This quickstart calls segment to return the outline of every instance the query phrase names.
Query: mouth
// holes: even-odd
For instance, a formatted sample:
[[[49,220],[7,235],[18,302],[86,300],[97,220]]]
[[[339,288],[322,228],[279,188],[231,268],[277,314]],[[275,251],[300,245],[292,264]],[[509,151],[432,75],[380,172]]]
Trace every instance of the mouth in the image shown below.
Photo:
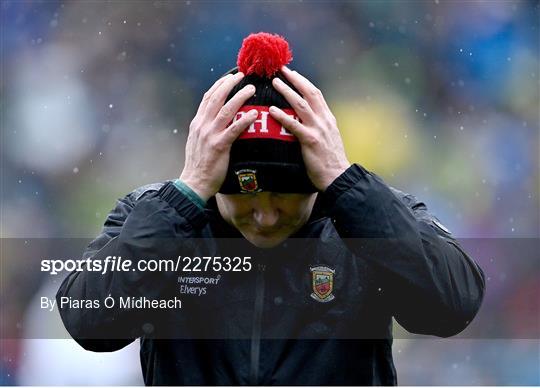
[[[278,232],[279,229],[260,229],[256,227],[255,226],[255,231],[258,235],[267,236],[272,235]]]

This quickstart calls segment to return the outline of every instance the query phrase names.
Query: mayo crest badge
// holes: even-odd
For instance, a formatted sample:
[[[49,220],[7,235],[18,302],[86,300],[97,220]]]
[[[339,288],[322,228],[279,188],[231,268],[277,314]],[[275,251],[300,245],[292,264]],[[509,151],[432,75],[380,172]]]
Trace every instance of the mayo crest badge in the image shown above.
[[[335,297],[332,293],[333,290],[335,270],[330,268],[326,266],[317,266],[313,267],[309,267],[312,275],[312,288],[313,292],[311,295],[312,298],[319,302],[325,303],[333,300]]]
[[[239,183],[240,187],[242,193],[248,193],[257,192],[261,191],[258,186],[256,174],[256,170],[248,169],[243,169],[235,172],[238,178]]]

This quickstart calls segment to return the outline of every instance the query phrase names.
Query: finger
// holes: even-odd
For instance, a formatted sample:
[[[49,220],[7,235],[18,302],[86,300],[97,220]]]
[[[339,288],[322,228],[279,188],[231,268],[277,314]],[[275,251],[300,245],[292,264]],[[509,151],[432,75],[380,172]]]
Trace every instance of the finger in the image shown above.
[[[296,71],[294,71],[285,66],[280,69],[287,79],[304,97],[309,103],[315,111],[320,111],[320,109],[329,109],[327,104],[321,91],[310,81],[305,77]]]
[[[255,94],[256,90],[255,86],[251,85],[247,85],[235,94],[220,110],[216,117],[215,122],[216,127],[220,129],[224,128],[234,117],[242,105],[251,97]]]
[[[197,115],[201,114],[205,109],[208,103],[208,102],[215,91],[225,80],[233,76],[231,75],[233,74],[227,74],[216,81],[211,87],[203,96],[203,97],[196,114]]]
[[[272,117],[276,120],[281,123],[282,126],[294,135],[301,141],[304,139],[307,131],[306,127],[300,122],[284,112],[284,111],[272,105],[269,110]]]
[[[223,139],[228,145],[232,144],[241,133],[256,120],[258,116],[258,112],[256,109],[252,109],[237,120],[235,121],[228,127],[223,132]]]
[[[244,76],[243,72],[238,72],[224,81],[221,85],[219,85],[213,94],[210,98],[207,106],[206,107],[205,114],[213,120],[220,109],[221,109],[224,103],[226,98],[234,87],[237,84],[241,81]]]
[[[276,77],[272,81],[273,86],[278,92],[284,96],[298,116],[302,121],[309,125],[315,121],[315,114],[307,101],[303,98],[284,82],[280,79]]]

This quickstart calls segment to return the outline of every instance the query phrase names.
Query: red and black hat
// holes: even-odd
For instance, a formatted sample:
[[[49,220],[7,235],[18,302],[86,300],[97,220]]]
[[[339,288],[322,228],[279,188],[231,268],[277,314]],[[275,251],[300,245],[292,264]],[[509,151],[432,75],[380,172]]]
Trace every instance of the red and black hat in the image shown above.
[[[250,193],[262,191],[268,191],[284,193],[312,193],[317,191],[308,177],[302,157],[300,144],[297,138],[282,127],[269,113],[269,107],[273,105],[299,120],[287,100],[272,87],[272,78],[277,77],[298,92],[283,75],[279,70],[293,59],[287,40],[277,35],[261,32],[246,37],[238,54],[237,66],[226,74],[242,71],[246,75],[234,88],[228,96],[227,101],[246,85],[251,84],[256,87],[256,92],[237,113],[235,120],[253,109],[259,110],[259,114],[256,121],[242,133],[232,145],[227,176],[219,192],[225,194]]]

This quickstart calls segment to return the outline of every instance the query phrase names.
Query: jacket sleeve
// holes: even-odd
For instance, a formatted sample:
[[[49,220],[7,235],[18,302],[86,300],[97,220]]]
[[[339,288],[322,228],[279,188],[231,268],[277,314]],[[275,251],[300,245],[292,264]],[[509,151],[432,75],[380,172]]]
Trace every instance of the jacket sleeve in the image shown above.
[[[119,297],[134,297],[143,296],[149,299],[159,299],[165,295],[175,283],[175,272],[139,272],[135,262],[141,259],[173,257],[174,252],[186,255],[188,247],[183,247],[182,243],[197,235],[197,231],[206,223],[206,215],[169,182],[158,189],[150,187],[134,192],[120,200],[107,217],[101,234],[91,242],[83,255],[83,259],[98,260],[104,261],[107,256],[114,256],[132,260],[132,270],[123,272],[115,271],[100,272],[84,271],[75,271],[68,275],[61,285],[56,295],[57,303],[62,320],[70,335],[85,349],[95,351],[113,351],[124,347],[142,334],[144,322],[149,322],[148,310],[145,314],[139,309],[117,308]],[[100,307],[80,309],[61,307],[61,298],[70,298],[74,300],[100,300]],[[104,308],[103,302],[109,295],[117,301],[114,308]]]
[[[404,328],[413,333],[447,337],[457,334],[466,328],[479,310],[485,289],[484,272],[463,250],[458,243],[427,209],[424,203],[417,201],[415,197],[400,192],[387,186],[379,177],[357,165],[352,165],[327,188],[323,195],[324,201],[330,209],[330,216],[340,236],[356,256],[363,258],[385,275],[382,290],[389,305],[391,313]]]

